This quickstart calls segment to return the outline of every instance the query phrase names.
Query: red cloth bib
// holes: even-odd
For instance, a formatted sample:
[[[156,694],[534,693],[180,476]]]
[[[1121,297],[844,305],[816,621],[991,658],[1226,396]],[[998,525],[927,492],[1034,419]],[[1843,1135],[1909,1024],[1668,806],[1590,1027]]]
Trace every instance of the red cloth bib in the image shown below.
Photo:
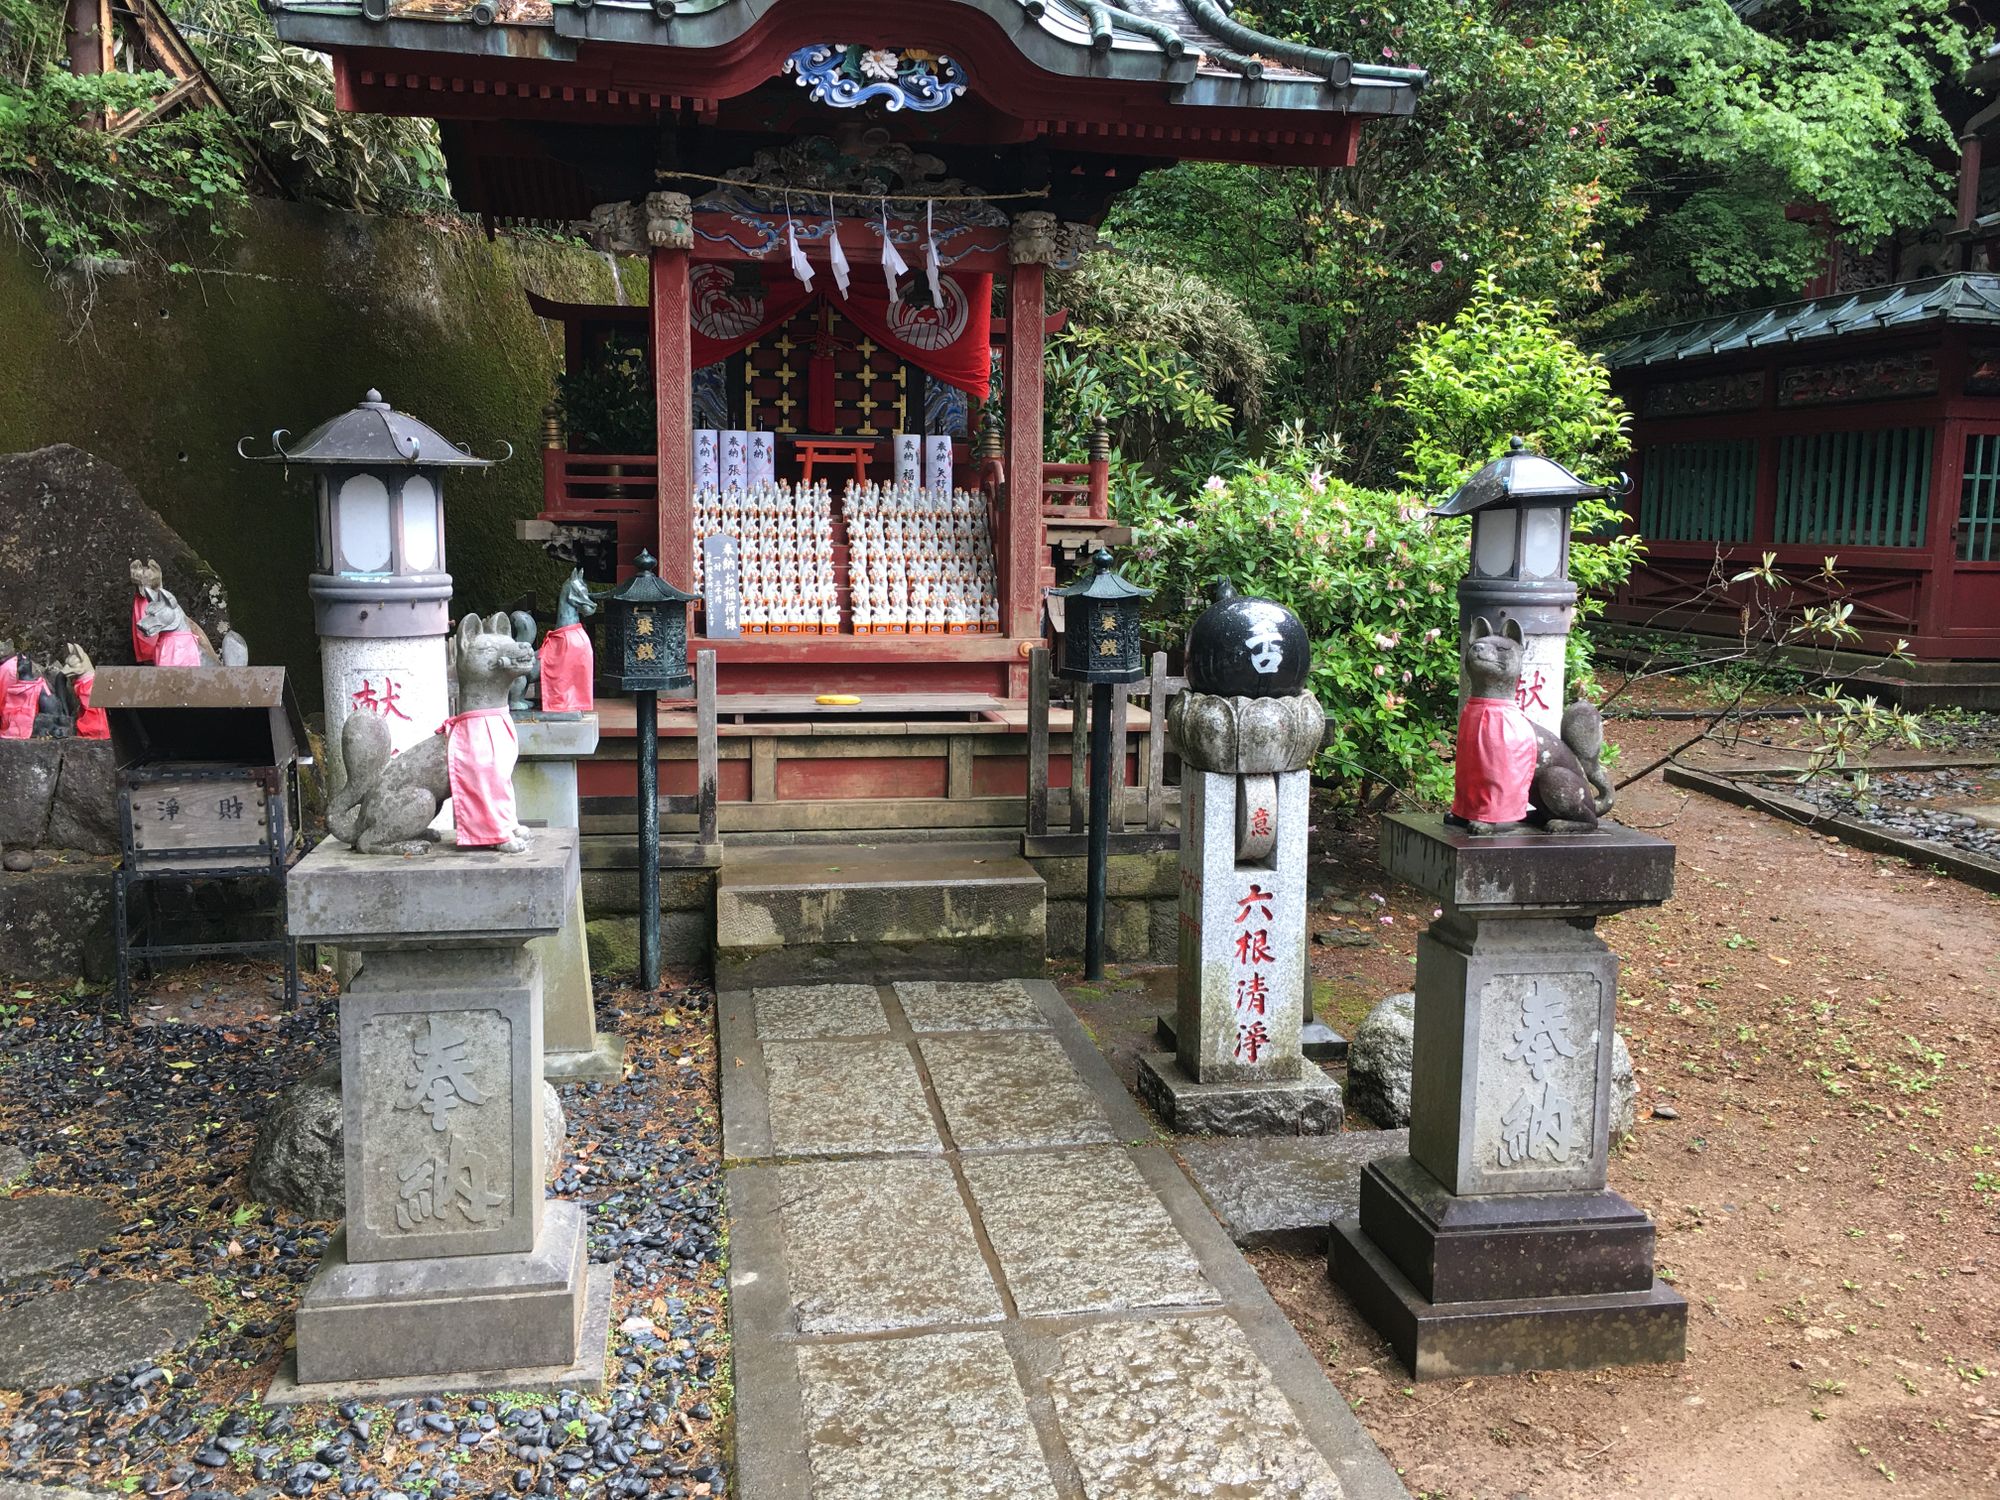
[[[5,665],[5,678],[0,683],[0,738],[27,739],[32,736],[37,707],[46,683],[42,677],[20,679],[14,661],[10,656]]]
[[[135,663],[142,665],[154,664],[157,652],[156,638],[143,633],[139,625],[147,603],[143,594],[134,592],[131,630]]]
[[[456,842],[461,847],[488,847],[512,838],[518,823],[512,777],[518,754],[518,739],[508,709],[496,707],[468,711],[447,719],[439,732],[448,735],[448,767]]]
[[[538,650],[541,667],[541,709],[546,712],[591,712],[594,707],[594,652],[590,638],[582,623],[553,628],[545,637]]]
[[[1458,724],[1452,814],[1464,820],[1491,823],[1518,823],[1526,817],[1538,750],[1533,724],[1511,700],[1472,697],[1463,708]]]
[[[156,653],[154,664],[161,667],[198,667],[202,665],[198,639],[191,630],[164,631],[152,641]]]
[[[83,675],[76,680],[75,688],[79,709],[75,725],[75,733],[79,738],[92,739],[109,739],[108,720],[104,710],[90,706],[90,698],[94,682],[94,671]]]

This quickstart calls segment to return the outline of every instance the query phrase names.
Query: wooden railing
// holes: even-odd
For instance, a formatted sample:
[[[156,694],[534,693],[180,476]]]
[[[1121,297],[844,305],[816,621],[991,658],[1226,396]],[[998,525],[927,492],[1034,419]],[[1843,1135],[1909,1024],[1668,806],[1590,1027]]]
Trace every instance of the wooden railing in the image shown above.
[[[614,455],[572,452],[561,448],[544,448],[544,513],[547,519],[585,521],[644,516],[650,522],[657,509],[658,462],[655,455]]]
[[[1084,853],[1089,783],[1090,694],[1086,685],[1055,678],[1048,649],[1040,646],[1030,653],[1025,853],[1034,856]],[[1146,680],[1112,686],[1109,725],[1118,782],[1110,791],[1110,849],[1115,853],[1178,847],[1179,829],[1169,823],[1168,810],[1178,804],[1178,788],[1166,785],[1167,707],[1172,695],[1185,690],[1185,679],[1168,676],[1166,653],[1154,653]],[[1065,699],[1072,713],[1067,754],[1070,770],[1065,829],[1051,834],[1051,708]],[[1145,700],[1148,710],[1147,729],[1138,743],[1135,781],[1126,782],[1129,705],[1134,697]]]

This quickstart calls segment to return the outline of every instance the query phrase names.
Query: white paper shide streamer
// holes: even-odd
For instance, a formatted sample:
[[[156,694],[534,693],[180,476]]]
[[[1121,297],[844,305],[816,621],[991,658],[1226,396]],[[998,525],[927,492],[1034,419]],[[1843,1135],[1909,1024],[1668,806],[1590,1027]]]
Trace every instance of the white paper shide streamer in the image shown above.
[[[797,237],[795,225],[788,204],[786,233],[792,273],[807,290],[811,289],[815,275]]]
[[[848,295],[851,276],[849,263],[839,237],[839,227],[834,201],[830,195],[829,200],[829,255],[832,274],[840,295],[844,298]]]
[[[887,214],[885,202],[882,208],[881,233],[883,242],[882,261],[889,301],[893,305],[900,303],[899,277],[908,273],[910,268],[898,250],[894,242]]]

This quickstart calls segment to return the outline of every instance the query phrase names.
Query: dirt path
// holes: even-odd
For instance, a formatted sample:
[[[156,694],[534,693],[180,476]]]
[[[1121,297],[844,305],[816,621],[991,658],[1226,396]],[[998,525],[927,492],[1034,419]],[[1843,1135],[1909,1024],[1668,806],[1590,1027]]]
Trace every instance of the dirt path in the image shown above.
[[[1330,1284],[1323,1259],[1261,1253],[1259,1271],[1413,1491],[1426,1500],[1567,1500],[1633,1492],[1657,1500],[1821,1500],[1880,1492],[1955,1499],[2000,1493],[2000,931],[2000,899],[1735,807],[1665,787],[1656,776],[1628,790],[1620,815],[1679,844],[1679,894],[1663,911],[1624,914],[1601,928],[1624,961],[1619,1014],[1640,1074],[1638,1137],[1613,1156],[1610,1183],[1656,1216],[1662,1269],[1690,1299],[1689,1357],[1685,1367],[1409,1386],[1387,1349]],[[1312,918],[1315,932],[1366,934],[1372,945],[1315,944],[1321,1006],[1352,1026],[1383,993],[1410,986],[1415,936],[1432,912],[1413,892],[1381,885],[1370,835],[1337,836],[1322,821],[1314,871],[1331,885]],[[1681,724],[1620,725],[1629,765],[1640,766],[1688,732]]]

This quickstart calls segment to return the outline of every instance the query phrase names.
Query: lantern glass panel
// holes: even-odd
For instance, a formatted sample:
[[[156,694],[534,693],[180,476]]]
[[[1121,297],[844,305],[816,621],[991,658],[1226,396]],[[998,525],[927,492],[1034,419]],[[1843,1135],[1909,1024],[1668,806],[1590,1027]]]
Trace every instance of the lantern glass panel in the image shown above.
[[[316,570],[323,574],[332,574],[335,564],[332,543],[332,501],[327,478],[321,474],[315,480],[317,515]]]
[[[438,565],[438,508],[435,489],[429,480],[421,476],[412,476],[404,480],[400,500],[403,541],[403,567],[408,572],[429,572]]]
[[[1479,576],[1493,578],[1510,577],[1514,569],[1517,514],[1513,509],[1498,508],[1479,511],[1474,516],[1473,571]]]
[[[1547,580],[1559,577],[1563,571],[1563,507],[1558,504],[1529,505],[1522,510],[1523,546],[1522,576],[1530,579]]]
[[[339,504],[339,532],[343,572],[357,574],[377,574],[389,571],[392,553],[389,494],[380,477],[366,473],[350,476],[342,485]]]

